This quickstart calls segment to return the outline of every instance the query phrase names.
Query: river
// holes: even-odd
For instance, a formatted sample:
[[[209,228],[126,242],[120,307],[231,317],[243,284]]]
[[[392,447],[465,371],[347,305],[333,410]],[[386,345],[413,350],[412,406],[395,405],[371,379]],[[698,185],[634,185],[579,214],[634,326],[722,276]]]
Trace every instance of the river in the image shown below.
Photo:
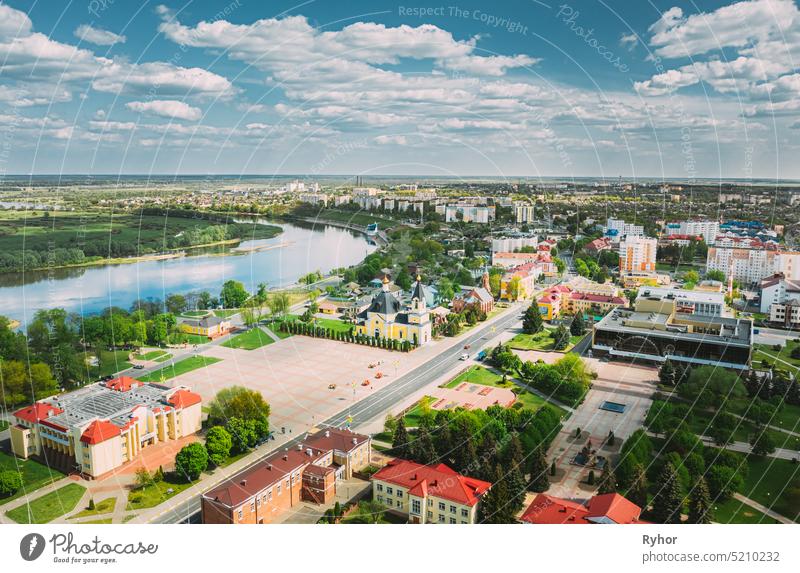
[[[24,273],[0,274],[0,314],[27,324],[38,309],[62,308],[85,315],[96,313],[109,306],[129,308],[135,300],[151,298],[164,299],[168,294],[207,290],[216,296],[224,282],[231,279],[242,281],[249,292],[254,292],[258,284],[264,282],[271,288],[292,285],[303,275],[318,270],[324,273],[336,268],[357,264],[377,247],[364,235],[334,226],[279,223],[264,220],[260,222],[281,226],[284,232],[271,239],[245,241],[235,248],[215,249],[200,254],[165,260],[154,260],[102,266],[57,269]]]

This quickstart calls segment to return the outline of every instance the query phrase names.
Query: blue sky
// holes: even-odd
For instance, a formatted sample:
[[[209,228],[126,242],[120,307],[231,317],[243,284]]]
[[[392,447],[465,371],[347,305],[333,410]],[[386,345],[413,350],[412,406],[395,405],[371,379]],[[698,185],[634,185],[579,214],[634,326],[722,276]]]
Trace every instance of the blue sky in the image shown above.
[[[794,0],[750,0],[735,2],[589,0],[558,4],[547,1],[469,1],[450,3],[364,1],[256,2],[251,0],[175,2],[13,0],[0,3],[0,173],[195,174],[419,174],[465,176],[564,176],[698,178],[800,178],[797,156],[800,131],[800,10]]]

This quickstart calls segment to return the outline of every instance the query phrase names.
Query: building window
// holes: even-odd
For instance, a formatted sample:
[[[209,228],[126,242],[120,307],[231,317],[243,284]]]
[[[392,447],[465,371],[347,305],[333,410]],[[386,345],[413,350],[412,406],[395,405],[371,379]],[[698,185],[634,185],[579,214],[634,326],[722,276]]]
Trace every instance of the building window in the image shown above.
[[[449,508],[450,513],[455,514],[456,512],[456,506],[454,505],[450,505]]]
[[[419,500],[412,500],[412,504],[411,509],[412,513],[419,514],[421,513],[421,504]]]
[[[267,493],[267,501],[270,501],[272,497],[272,489],[270,488]]]
[[[462,509],[461,512],[461,516],[465,518],[468,517],[468,510],[464,509]]]
[[[377,491],[382,492],[383,490],[383,485],[379,483],[376,486]]]
[[[238,519],[241,520],[242,520],[243,514],[242,509],[238,510]]]
[[[439,502],[438,507],[439,511],[445,511],[445,503],[441,502]]]
[[[277,485],[277,495],[281,495],[281,485],[279,482]]]
[[[402,506],[402,502],[398,500],[397,502],[396,500],[396,506],[399,508],[403,507]]]
[[[443,523],[445,522],[445,518],[444,515],[439,514],[438,517],[438,521],[439,523]]]
[[[383,503],[384,498],[382,497],[384,496],[377,496],[377,500],[379,503]]]
[[[393,488],[391,487],[387,487],[386,490],[387,495],[393,495]]]
[[[432,513],[431,511],[427,511],[427,516],[430,520],[431,519],[433,514]]]
[[[403,496],[403,491],[399,490],[397,490],[396,495],[398,498],[402,498]]]
[[[256,502],[252,501],[250,503],[250,510],[251,512],[256,510]]]
[[[449,519],[449,523],[452,524],[456,524],[456,519],[452,517]]]

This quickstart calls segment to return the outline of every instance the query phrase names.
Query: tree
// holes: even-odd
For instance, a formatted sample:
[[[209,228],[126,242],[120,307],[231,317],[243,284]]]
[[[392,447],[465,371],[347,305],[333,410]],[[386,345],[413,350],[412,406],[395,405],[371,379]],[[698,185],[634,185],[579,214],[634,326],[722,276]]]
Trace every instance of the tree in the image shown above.
[[[648,486],[646,474],[644,467],[640,464],[636,464],[634,467],[631,483],[626,495],[629,500],[644,510],[647,508],[648,502]]]
[[[752,453],[757,456],[767,456],[775,452],[776,447],[773,439],[769,433],[763,430],[761,430],[751,436]]]
[[[208,452],[204,446],[198,442],[194,442],[183,447],[178,453],[175,460],[176,468],[176,472],[180,475],[184,477],[189,481],[193,481],[199,478],[200,474],[207,469],[209,460]]]
[[[675,468],[671,463],[667,463],[662,470],[658,482],[659,489],[653,501],[652,514],[653,519],[656,523],[673,524],[677,524],[681,522],[681,517],[684,499],[681,485]]]
[[[146,468],[143,467],[136,470],[135,475],[135,481],[136,485],[140,488],[145,487],[151,484],[153,480],[151,474]]]
[[[723,271],[715,269],[706,272],[706,279],[711,280],[719,281],[724,283],[726,279],[725,280],[725,275]]]
[[[515,301],[519,299],[521,294],[521,280],[519,276],[513,276],[507,285],[507,295],[510,300]]]
[[[12,495],[18,491],[23,486],[23,481],[20,472],[13,470],[6,470],[4,471],[0,471],[0,498]]]
[[[602,494],[615,493],[617,490],[617,483],[616,478],[611,468],[611,464],[607,461],[604,466],[600,479],[598,490],[598,494]]]
[[[412,455],[409,437],[405,424],[405,421],[403,417],[398,418],[393,437],[392,446],[393,454],[401,458],[408,459]]]
[[[393,435],[397,424],[397,419],[389,412],[386,416],[384,424],[384,432],[388,434]]]
[[[231,437],[232,443],[232,451],[235,453],[244,453],[258,442],[258,436],[256,432],[254,421],[234,417],[229,419],[226,424],[225,428]]]
[[[243,283],[231,279],[224,283],[220,293],[220,300],[224,308],[232,309],[241,307],[250,296],[244,287]]]
[[[206,448],[208,452],[208,456],[210,461],[213,465],[218,466],[225,462],[229,456],[233,444],[231,435],[223,426],[214,426],[208,432],[206,436]]]
[[[270,296],[267,303],[273,315],[280,317],[284,315],[288,312],[290,305],[289,295],[284,292],[277,292]]]
[[[506,478],[511,506],[511,510],[515,513],[524,507],[524,503],[527,485],[524,475],[522,445],[518,435],[514,432],[505,449],[503,459],[504,467],[508,469]]]
[[[694,487],[690,495],[689,504],[689,523],[698,524],[706,524],[712,522],[712,505],[708,486],[704,478],[700,477]]]
[[[270,414],[270,406],[264,399],[260,392],[240,386],[233,386],[220,390],[215,397],[208,405],[208,425],[225,425],[230,418],[238,418],[244,420],[254,420],[265,423],[267,422]],[[265,428],[258,428],[264,431],[258,438],[266,438],[268,431],[268,424]]]
[[[676,376],[675,369],[670,359],[668,357],[659,370],[659,379],[660,383],[665,385],[672,386],[675,384]]]
[[[566,327],[562,324],[557,327],[552,333],[553,341],[553,350],[561,350],[565,349],[568,345],[570,340],[570,334]]]
[[[180,314],[188,309],[187,301],[185,296],[180,294],[169,294],[165,301],[165,307],[168,312],[175,315]]]
[[[523,332],[527,334],[535,334],[541,332],[543,328],[543,323],[540,310],[539,309],[538,304],[534,303],[529,306],[526,310],[523,317]]]
[[[570,334],[574,336],[581,336],[585,334],[586,330],[586,325],[582,313],[578,312],[573,318],[570,324]]]
[[[503,472],[498,464],[492,473],[492,487],[482,496],[479,508],[479,521],[483,523],[496,524],[509,523],[513,522],[514,517],[513,513],[509,511],[510,503],[510,497],[506,483],[503,479]]]
[[[430,433],[427,428],[421,427],[418,431],[416,437],[411,446],[412,454],[412,458],[417,462],[426,465],[431,465],[438,462],[438,457],[434,443]]]
[[[528,467],[528,473],[529,475],[527,487],[528,491],[540,492],[544,492],[549,489],[550,483],[547,474],[548,467],[545,456],[540,446],[530,456]],[[554,461],[551,468],[551,475],[555,475],[555,463]]]

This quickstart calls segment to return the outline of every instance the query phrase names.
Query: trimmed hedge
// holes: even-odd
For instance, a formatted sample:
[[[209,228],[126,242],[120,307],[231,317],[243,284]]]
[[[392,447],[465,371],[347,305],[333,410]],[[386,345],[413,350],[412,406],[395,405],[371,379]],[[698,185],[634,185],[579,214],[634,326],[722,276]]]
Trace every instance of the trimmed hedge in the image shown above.
[[[408,341],[402,341],[381,337],[375,337],[354,333],[354,328],[351,328],[350,332],[343,332],[338,330],[327,328],[296,320],[282,321],[279,325],[279,330],[286,333],[309,336],[319,338],[325,338],[333,340],[358,344],[394,351],[408,352],[415,347]]]

